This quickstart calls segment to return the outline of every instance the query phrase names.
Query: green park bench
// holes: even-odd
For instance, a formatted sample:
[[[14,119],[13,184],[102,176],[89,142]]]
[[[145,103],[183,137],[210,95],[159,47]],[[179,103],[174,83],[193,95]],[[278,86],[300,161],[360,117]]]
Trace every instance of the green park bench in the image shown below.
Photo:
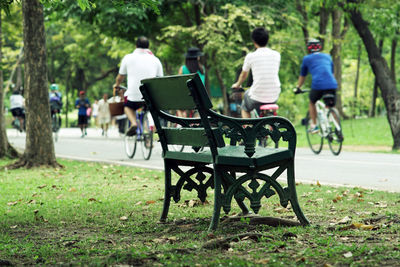
[[[214,188],[214,209],[209,229],[214,230],[218,226],[221,208],[229,214],[233,197],[244,214],[248,214],[249,210],[245,204],[245,198],[250,202],[250,208],[257,214],[261,206],[261,199],[270,197],[277,194],[283,207],[287,207],[290,200],[292,209],[302,225],[310,224],[299,206],[296,191],[294,161],[296,145],[296,132],[289,120],[278,116],[250,119],[243,119],[224,116],[212,110],[212,105],[205,88],[197,74],[191,74],[147,79],[143,80],[140,88],[144,99],[152,115],[162,147],[162,156],[164,160],[165,178],[165,192],[163,209],[160,221],[165,222],[168,214],[171,198],[176,202],[180,201],[181,189],[197,191],[197,195],[201,201],[205,202],[207,195],[207,189]],[[181,118],[166,112],[171,110],[195,110],[200,114],[200,118]],[[279,142],[279,148],[257,146],[257,139],[267,135],[275,142]],[[191,147],[190,151],[185,150],[181,152],[170,149],[170,145],[183,145]],[[276,179],[286,171],[287,176],[287,187],[283,187]],[[182,127],[165,127],[165,120],[181,126]],[[178,175],[177,183],[172,183],[172,170]],[[262,171],[273,169],[273,174],[269,175]]]

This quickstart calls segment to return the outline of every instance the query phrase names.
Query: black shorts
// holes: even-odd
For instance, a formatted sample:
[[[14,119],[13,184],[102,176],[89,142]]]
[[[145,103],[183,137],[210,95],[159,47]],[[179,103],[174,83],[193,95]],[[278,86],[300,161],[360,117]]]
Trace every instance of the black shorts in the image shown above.
[[[334,95],[334,102],[332,106],[335,106],[336,102],[336,89],[327,89],[325,90],[311,90],[310,95],[309,93],[309,98],[310,102],[314,104],[320,99],[324,96],[322,95],[330,94]]]
[[[78,125],[87,125],[88,121],[88,117],[85,115],[78,115]]]
[[[21,117],[25,114],[24,113],[22,108],[13,108],[12,110],[11,108],[11,112],[13,116],[14,117]]]
[[[127,100],[124,104],[124,107],[127,107],[131,109],[136,111],[137,110],[140,108],[145,106],[145,102],[141,101],[142,102],[136,102],[135,100],[135,102]]]

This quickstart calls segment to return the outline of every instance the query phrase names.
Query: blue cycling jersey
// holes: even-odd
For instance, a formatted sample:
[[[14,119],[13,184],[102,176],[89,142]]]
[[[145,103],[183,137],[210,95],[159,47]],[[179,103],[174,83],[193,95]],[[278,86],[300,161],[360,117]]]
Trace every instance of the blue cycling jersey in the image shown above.
[[[311,89],[316,90],[337,89],[337,82],[333,74],[334,73],[333,64],[332,60],[330,55],[323,53],[318,52],[314,53],[308,55],[304,57],[301,67],[300,76],[306,76],[309,72],[312,77]]]

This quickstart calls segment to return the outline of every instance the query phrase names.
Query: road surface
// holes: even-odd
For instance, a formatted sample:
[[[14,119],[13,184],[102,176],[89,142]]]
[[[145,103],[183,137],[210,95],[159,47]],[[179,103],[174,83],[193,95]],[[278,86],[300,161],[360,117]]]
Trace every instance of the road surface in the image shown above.
[[[393,154],[354,152],[343,151],[339,156],[333,156],[328,149],[323,150],[320,155],[315,155],[307,148],[298,148],[296,154],[296,181],[307,183],[317,183],[333,185],[358,186],[365,188],[369,188],[395,192],[400,192],[400,155]],[[156,143],[152,153],[151,159],[147,161],[142,158],[140,148],[132,160],[125,155],[123,139],[119,135],[116,129],[111,129],[107,138],[103,137],[100,129],[88,129],[88,135],[84,138],[80,138],[80,130],[77,128],[64,128],[60,130],[59,139],[55,144],[55,149],[57,157],[89,161],[94,161],[163,170],[163,162],[161,156],[161,149],[160,144]],[[9,141],[17,148],[23,149],[25,145],[25,133],[19,133],[14,129],[8,129],[8,135]]]

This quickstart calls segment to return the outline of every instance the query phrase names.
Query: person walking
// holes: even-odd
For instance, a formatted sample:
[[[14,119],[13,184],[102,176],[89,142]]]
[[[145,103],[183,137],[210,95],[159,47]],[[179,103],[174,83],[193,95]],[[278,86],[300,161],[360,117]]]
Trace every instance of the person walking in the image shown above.
[[[280,53],[267,47],[269,39],[269,32],[260,26],[252,31],[251,37],[256,50],[246,55],[242,69],[238,79],[232,86],[232,88],[240,88],[242,84],[246,79],[250,71],[252,72],[253,82],[249,90],[245,92],[241,106],[241,114],[243,118],[250,118],[250,112],[254,109],[258,110],[261,105],[276,103],[279,97],[281,91],[280,86],[280,82],[278,73],[279,71],[281,57]]]
[[[81,131],[81,138],[85,137],[87,134],[87,129],[88,121],[87,114],[87,110],[90,106],[90,103],[88,99],[85,95],[85,91],[80,91],[79,93],[79,97],[75,102],[75,106],[78,110],[78,126],[80,127]]]
[[[113,86],[114,90],[119,90],[117,89],[127,76],[127,82],[128,88],[124,96],[125,96],[124,111],[131,123],[131,127],[127,131],[126,135],[131,136],[136,134],[137,125],[136,116],[136,110],[144,106],[142,95],[139,89],[141,79],[163,76],[163,69],[160,61],[149,49],[149,41],[146,37],[142,36],[136,40],[136,49],[130,54],[125,55],[122,59],[118,75],[117,75],[115,83]]]
[[[307,74],[310,73],[312,77],[311,90],[309,97],[309,110],[311,121],[309,132],[316,133],[319,131],[316,120],[317,114],[315,103],[326,94],[331,94],[335,96],[333,106],[336,104],[336,96],[337,82],[334,76],[334,66],[330,55],[320,52],[322,48],[321,42],[317,39],[312,39],[307,42],[307,49],[309,54],[305,56],[302,61],[299,78],[298,79],[296,90],[300,90],[301,86],[304,84]]]
[[[98,123],[99,123],[102,130],[102,136],[108,137],[108,130],[109,124],[111,120],[111,116],[109,106],[108,98],[108,94],[104,92],[103,97],[99,102],[98,100]]]
[[[199,48],[195,47],[190,47],[185,55],[185,64],[181,66],[178,72],[178,74],[186,74],[197,73],[204,84],[205,84],[205,68],[200,62],[200,57],[204,55],[203,54]],[[188,117],[187,112],[184,110],[177,110],[176,112],[177,116],[182,117]]]
[[[96,99],[92,105],[92,116],[94,120],[95,127],[97,128],[98,126],[98,100]]]

